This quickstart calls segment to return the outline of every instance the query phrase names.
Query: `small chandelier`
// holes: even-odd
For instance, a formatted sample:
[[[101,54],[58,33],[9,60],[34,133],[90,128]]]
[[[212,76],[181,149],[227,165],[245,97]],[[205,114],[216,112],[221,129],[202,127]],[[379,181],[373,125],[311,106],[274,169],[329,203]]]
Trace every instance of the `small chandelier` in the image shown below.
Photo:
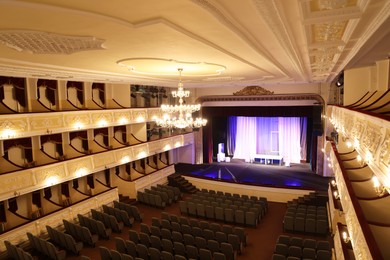
[[[189,96],[191,91],[184,91],[182,82],[181,78],[182,68],[178,68],[180,79],[179,77],[178,91],[172,91],[172,96],[175,98],[179,98],[178,105],[162,105],[161,108],[164,114],[162,118],[156,120],[157,125],[166,128],[181,128],[179,129],[188,128],[199,128],[206,125],[207,120],[199,117],[194,119],[192,117],[192,113],[200,110],[201,106],[200,104],[191,105],[187,105],[183,104],[184,100],[182,99]]]

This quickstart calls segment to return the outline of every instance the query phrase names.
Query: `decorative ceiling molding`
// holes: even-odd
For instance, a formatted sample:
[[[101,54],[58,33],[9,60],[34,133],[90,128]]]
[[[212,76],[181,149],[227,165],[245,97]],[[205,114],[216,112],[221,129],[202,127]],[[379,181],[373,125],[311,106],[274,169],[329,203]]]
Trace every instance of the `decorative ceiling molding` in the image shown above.
[[[294,41],[290,35],[289,31],[291,31],[290,28],[287,28],[288,23],[281,12],[284,9],[280,2],[273,0],[254,0],[257,10],[263,19],[265,23],[267,23],[283,48],[289,58],[289,60],[296,72],[301,76],[303,80],[308,81],[308,76],[303,61],[296,49],[294,45]],[[291,76],[290,73],[286,73],[286,75]]]
[[[341,68],[344,68],[348,63],[357,53],[362,47],[377,30],[386,20],[390,15],[390,1],[386,1],[384,6],[380,9],[379,13],[375,16],[374,20],[370,23],[369,24],[366,29],[361,35],[358,39],[356,43],[349,52],[347,56],[342,62],[340,65]]]
[[[190,0],[199,5],[206,10],[228,28],[255,50],[259,54],[270,62],[277,66],[277,69],[284,74],[289,76],[289,73],[285,70],[283,65],[279,61],[275,59],[269,51],[256,40],[254,36],[249,33],[245,28],[239,27],[239,23],[226,15],[226,11],[225,11],[220,7],[217,8],[211,1],[205,0]]]
[[[97,39],[96,37],[88,36],[82,36],[64,35],[40,31],[24,30],[0,30],[0,43],[20,52],[25,51],[34,54],[64,54],[68,55],[77,52],[95,50],[103,50],[103,39]]]
[[[219,64],[204,62],[196,62],[180,61],[171,59],[155,58],[145,58],[141,57],[139,58],[132,58],[124,59],[117,61],[117,65],[125,67],[134,73],[143,75],[164,76],[177,76],[179,68],[183,69],[181,76],[200,77],[219,76],[227,67]]]

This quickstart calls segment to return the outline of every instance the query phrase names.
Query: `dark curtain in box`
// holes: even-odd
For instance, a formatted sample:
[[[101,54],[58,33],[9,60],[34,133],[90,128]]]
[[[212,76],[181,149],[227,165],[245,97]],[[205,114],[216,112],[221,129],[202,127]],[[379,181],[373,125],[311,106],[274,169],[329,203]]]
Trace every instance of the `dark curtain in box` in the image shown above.
[[[45,86],[45,93],[46,97],[52,105],[55,105],[55,95],[57,91],[57,86],[58,82],[55,80],[42,79],[38,79],[37,85],[38,87],[43,86]]]
[[[32,203],[36,205],[37,205],[38,208],[41,208],[42,204],[41,206],[41,196],[40,191],[34,191],[32,194]]]
[[[110,169],[105,169],[105,172],[104,170],[106,184],[109,186],[111,186],[110,183]]]
[[[65,183],[61,183],[61,194],[65,196],[65,197],[69,197],[70,195],[69,186],[67,182]]]
[[[17,200],[17,198],[12,198],[8,200],[8,204],[9,206],[8,210],[15,213],[18,209]]]
[[[103,137],[103,141],[105,146],[108,146],[108,128],[100,128],[98,129],[94,129],[94,136],[96,137],[98,135],[102,135]]]
[[[0,203],[0,222],[7,222],[6,215],[5,202],[3,201],[1,202]]]
[[[103,83],[93,83],[92,85],[92,89],[98,89],[99,91],[99,98],[102,103],[105,104],[105,84]]]
[[[53,196],[52,195],[51,187],[48,187],[44,189],[44,198],[49,199]]]
[[[68,81],[67,84],[67,88],[72,88],[72,87],[76,88],[77,92],[77,98],[81,105],[82,104],[83,106],[84,102],[84,95],[83,82],[72,81]]]
[[[93,189],[95,188],[94,183],[94,176],[92,175],[88,175],[87,178],[87,183],[90,188]]]
[[[73,188],[77,190],[79,187],[78,179],[74,179],[73,182]]]

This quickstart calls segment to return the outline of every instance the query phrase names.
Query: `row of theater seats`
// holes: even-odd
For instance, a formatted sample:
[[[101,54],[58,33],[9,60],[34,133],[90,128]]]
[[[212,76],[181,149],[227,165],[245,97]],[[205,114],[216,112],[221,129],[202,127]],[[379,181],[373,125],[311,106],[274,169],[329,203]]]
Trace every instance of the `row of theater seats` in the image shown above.
[[[100,237],[98,238],[108,239],[112,232],[112,229],[108,227],[106,227],[102,221],[96,220],[92,218],[79,214],[77,216],[80,225],[89,229],[92,234],[96,234]]]
[[[318,206],[302,204],[297,205],[289,204],[284,217],[283,226],[285,231],[290,232],[296,232],[308,234],[323,235],[327,235],[329,230],[328,225],[328,216],[326,207],[322,206]]]
[[[115,216],[107,214],[108,213],[101,212],[94,209],[91,209],[92,217],[93,219],[98,220],[102,222],[106,228],[110,228],[113,232],[120,233],[122,232],[124,225],[124,223],[122,222],[118,222]]]
[[[25,251],[21,248],[10,243],[9,241],[5,240],[4,243],[5,244],[8,256],[13,259],[28,260],[33,260],[34,258],[31,254]],[[49,256],[50,259],[51,255],[48,250],[45,249],[45,251],[49,253],[47,256],[48,258]],[[63,256],[59,256],[58,259],[60,260],[65,258],[65,255]],[[42,245],[46,248],[51,247],[51,246]],[[49,243],[56,249],[54,245],[49,242],[47,243]],[[55,253],[59,252],[57,251],[49,250],[52,251]],[[66,251],[61,251],[61,253],[63,252],[64,254],[65,252]],[[41,243],[45,243],[47,241],[45,241]],[[40,243],[40,242],[41,241],[37,242]]]
[[[326,192],[324,193],[325,192],[313,191],[315,192],[311,192],[308,194],[304,195],[292,200],[288,201],[287,204],[289,206],[293,205],[297,206],[303,204],[307,205],[322,206],[326,206],[328,201],[328,196]]]
[[[145,259],[149,259],[149,254],[151,253],[155,257],[161,256],[161,252],[165,251],[170,253],[173,255],[179,255],[184,257],[187,259],[208,259],[206,255],[211,256],[216,253],[222,253],[225,257],[227,259],[235,260],[238,252],[234,247],[235,246],[239,247],[239,236],[229,233],[229,241],[225,236],[226,242],[219,242],[213,239],[206,240],[204,237],[195,237],[190,234],[183,234],[176,231],[171,231],[163,228],[160,230],[161,238],[154,235],[149,235],[141,231],[139,233],[131,229],[129,233],[129,238],[136,246],[136,250],[138,257]],[[155,252],[151,252],[147,248],[152,248],[156,249]],[[156,260],[160,258],[152,258]],[[231,237],[234,240],[230,240]]]
[[[240,239],[240,243],[242,243],[245,247],[247,244],[247,235],[244,228],[224,224],[222,225],[218,223],[205,221],[206,220],[201,220],[179,216],[165,212],[161,212],[161,220],[155,217],[152,217],[152,226],[169,229],[172,231],[178,231],[184,234],[188,233],[189,234],[193,234],[192,231],[198,232],[206,229],[211,230],[215,232],[222,232],[226,234],[226,235],[233,234],[237,235]],[[187,228],[187,233],[185,227],[190,227],[190,229]],[[180,224],[180,227],[174,224]],[[175,229],[180,228],[182,229]],[[168,221],[168,223],[165,222]]]
[[[260,210],[254,207],[247,209],[239,209],[235,210],[229,207],[225,209],[222,205],[220,206],[216,206],[210,205],[206,203],[196,203],[192,201],[179,201],[180,210],[181,214],[185,214],[191,216],[205,218],[224,222],[255,227],[258,225],[259,219],[261,219],[261,215]]]
[[[83,243],[80,241],[76,241],[71,235],[58,230],[53,228],[49,226],[46,226],[50,239],[54,244],[71,252],[74,254],[78,255],[79,254],[83,247]]]
[[[119,237],[115,237],[116,250],[110,250],[110,255],[108,255],[107,251],[108,250],[104,249],[105,253],[101,251],[101,256],[102,260],[116,259],[116,258],[113,258],[119,254],[117,253],[121,254],[121,258],[117,258],[118,259],[133,259],[137,260],[144,259],[151,259],[174,260],[196,259],[215,260],[227,260],[226,256],[220,252],[216,252],[212,253],[210,250],[203,248],[199,249],[194,246],[190,245],[185,245],[185,255],[178,252],[183,250],[182,246],[177,243],[176,246],[178,253],[176,254],[174,250],[170,251],[161,250],[163,246],[159,245],[161,249],[151,246],[147,247],[143,244],[137,244],[132,241],[123,239]],[[175,248],[175,243],[170,248]]]
[[[115,208],[126,211],[128,215],[129,216],[133,218],[137,221],[142,222],[144,215],[145,214],[142,214],[136,206],[127,203],[116,201],[113,202]]]
[[[209,190],[202,189],[202,190],[193,195],[190,197],[196,201],[208,202],[212,205],[216,206],[220,204],[227,208],[226,204],[233,209],[237,209],[241,206],[251,207],[254,203],[262,205],[261,210],[262,217],[267,212],[268,208],[268,202],[267,198],[263,197],[251,196],[246,195],[232,194],[228,192]]]
[[[231,223],[256,227],[258,223],[266,213],[268,208],[268,202],[266,198],[258,198],[255,196],[250,197],[245,195],[241,196],[238,194],[234,194],[209,191],[203,190],[192,195],[187,201],[180,201],[179,203],[181,214],[187,214],[187,215],[216,220]]]
[[[106,247],[102,246],[99,246],[99,253],[100,251],[101,260],[114,260],[112,259],[119,260],[133,260],[135,259],[131,256],[127,254],[119,252],[119,251],[112,249],[111,250]],[[136,260],[141,260],[142,258],[135,257]]]
[[[328,241],[324,240],[305,239],[298,237],[292,237],[285,235],[280,235],[275,246],[273,257],[272,260],[293,259],[318,260],[331,260],[332,256],[330,243]]]
[[[171,200],[175,202],[181,199],[182,195],[180,189],[177,187],[173,187],[175,186],[157,184],[156,186],[152,186],[151,189],[152,190],[160,191],[165,192],[169,195],[168,196]]]
[[[87,244],[94,247],[99,238],[100,237],[96,234],[92,234],[90,230],[86,227],[71,222],[64,219],[63,218],[63,222],[65,229],[66,233],[69,234],[77,240]]]
[[[169,205],[181,198],[181,193],[179,189],[180,188],[170,186],[168,185],[158,185],[156,186],[152,186],[151,189],[146,189],[143,191],[137,191],[137,200],[144,204],[160,208],[164,208]]]
[[[102,206],[104,214],[105,213],[114,216],[119,223],[123,223],[125,226],[132,227],[132,226],[134,222],[134,218],[127,213],[127,211],[123,210],[113,207],[106,205],[104,205]]]

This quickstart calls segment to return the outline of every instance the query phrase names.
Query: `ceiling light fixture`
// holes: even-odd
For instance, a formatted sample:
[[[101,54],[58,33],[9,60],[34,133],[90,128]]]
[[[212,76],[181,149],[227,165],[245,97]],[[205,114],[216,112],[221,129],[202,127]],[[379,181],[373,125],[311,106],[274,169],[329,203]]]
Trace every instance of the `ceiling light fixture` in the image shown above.
[[[183,88],[183,84],[181,78],[183,69],[178,67],[179,75],[179,82],[177,91],[172,91],[172,96],[175,98],[179,98],[178,101],[179,104],[173,105],[162,105],[161,108],[164,114],[162,118],[156,120],[157,125],[166,128],[181,128],[179,129],[188,128],[199,128],[207,124],[207,120],[200,117],[193,119],[192,114],[193,113],[200,110],[201,106],[200,104],[189,105],[183,104],[185,98],[190,96],[190,91],[185,91]]]

